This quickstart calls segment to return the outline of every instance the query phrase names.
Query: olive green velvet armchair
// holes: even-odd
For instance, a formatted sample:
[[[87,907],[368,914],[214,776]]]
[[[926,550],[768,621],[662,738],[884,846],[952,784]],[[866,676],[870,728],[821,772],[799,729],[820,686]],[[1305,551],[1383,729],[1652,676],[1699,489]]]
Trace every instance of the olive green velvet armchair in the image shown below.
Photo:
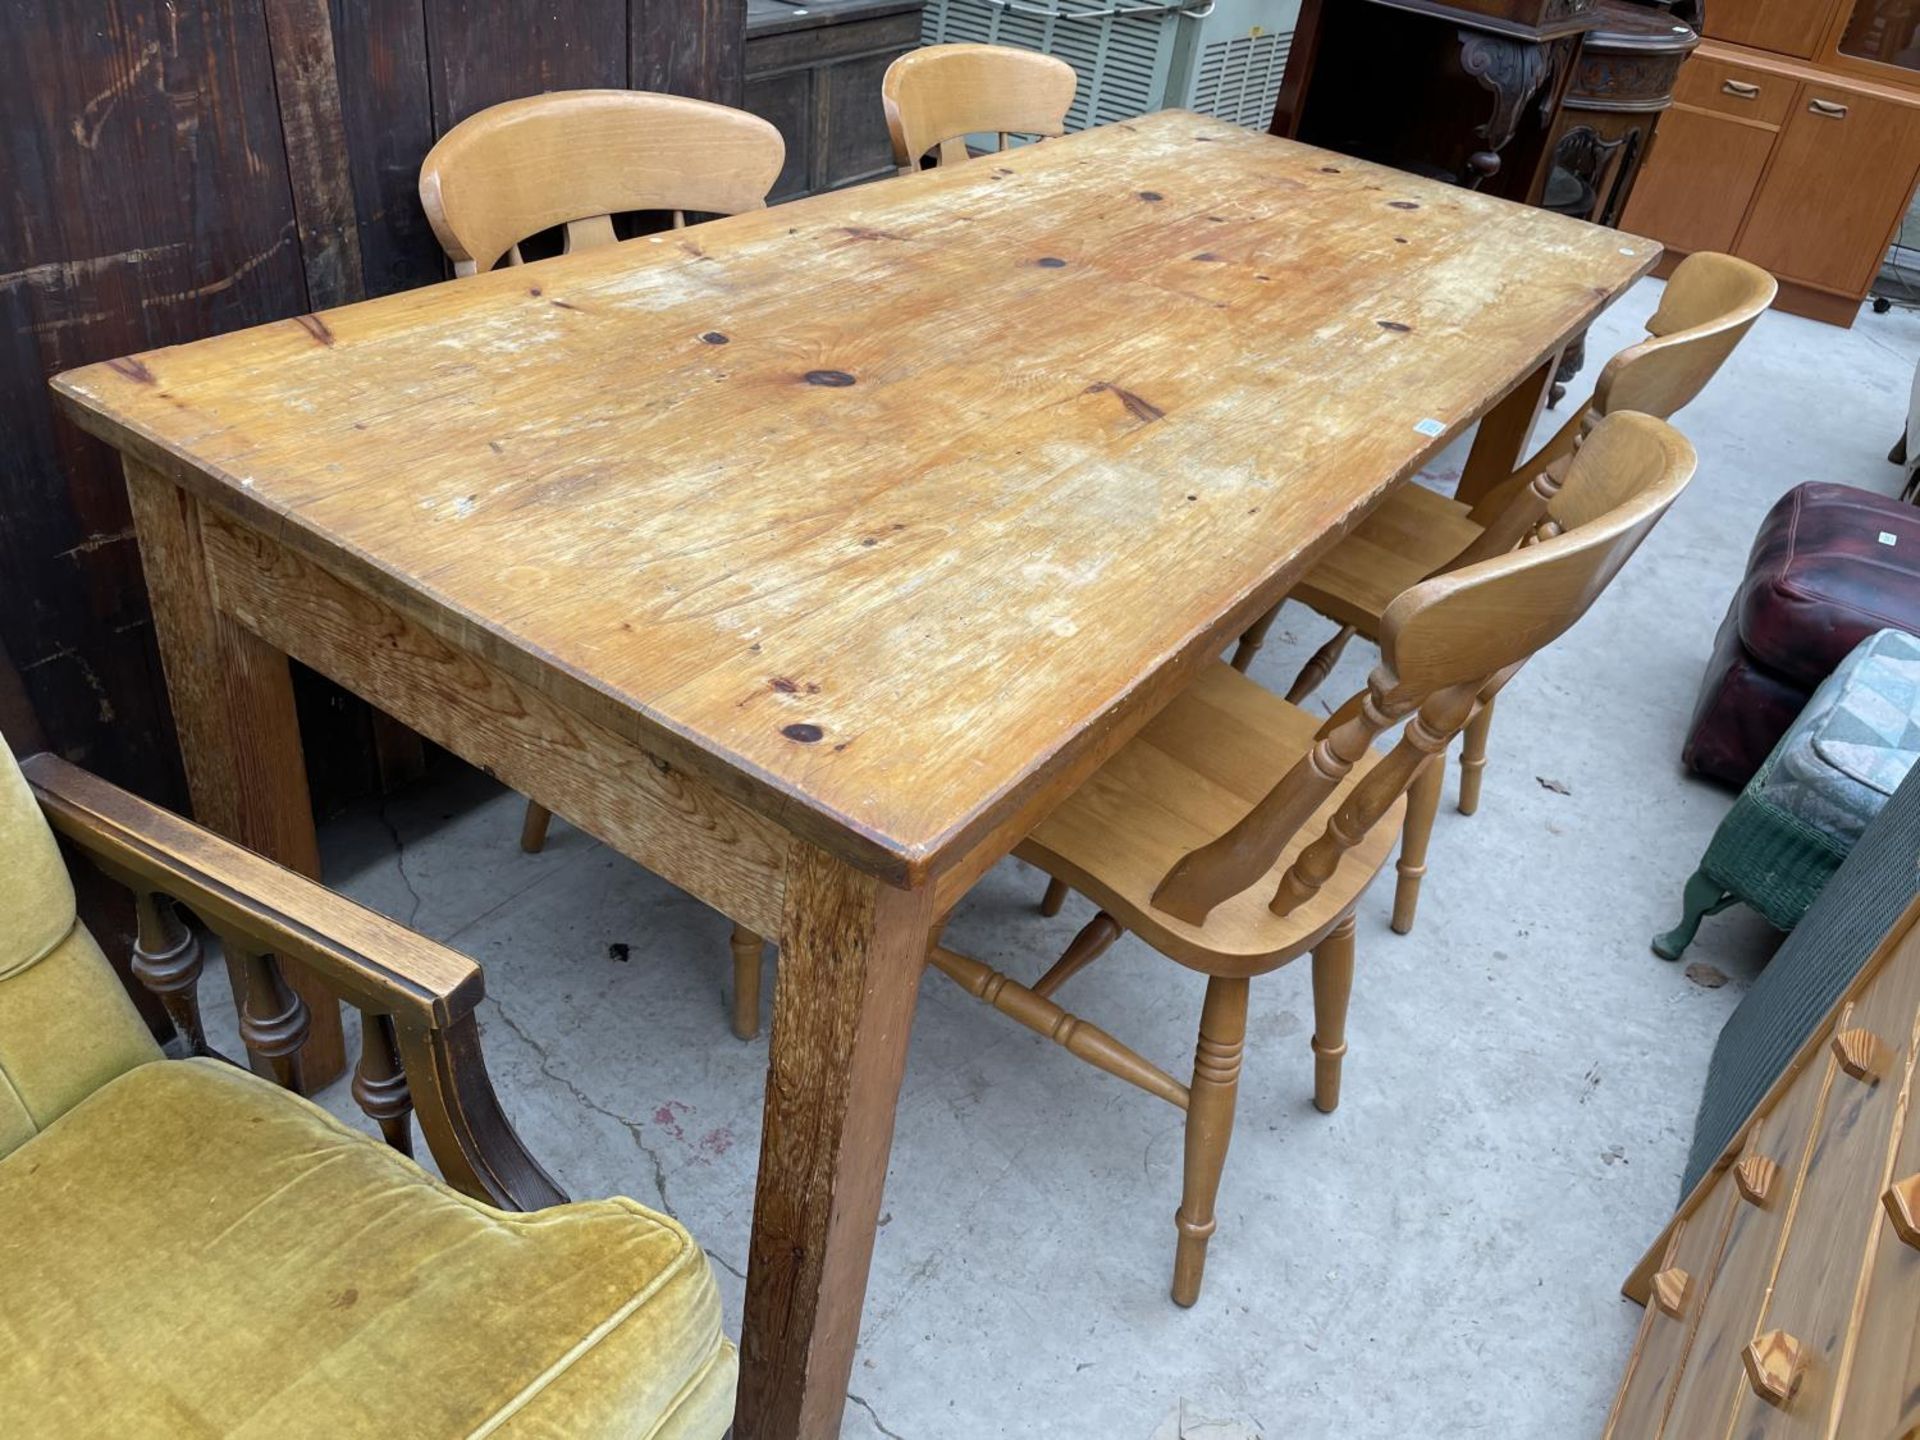
[[[730,1423],[737,1365],[706,1256],[680,1225],[622,1198],[568,1205],[502,1116],[482,1063],[474,1014],[483,979],[475,963],[46,754],[18,765],[0,744],[0,1431],[45,1440],[82,1436],[720,1437]],[[363,1042],[352,1094],[387,1138],[383,1142],[209,1049],[196,1002],[201,928],[218,936],[244,996],[239,1029],[256,1069],[291,1079],[308,1017],[280,964],[307,965],[361,1014]],[[132,971],[164,1004],[192,1058],[166,1059],[75,910],[74,889],[55,838],[134,894],[139,928]],[[446,1182],[409,1158],[414,1117]]]

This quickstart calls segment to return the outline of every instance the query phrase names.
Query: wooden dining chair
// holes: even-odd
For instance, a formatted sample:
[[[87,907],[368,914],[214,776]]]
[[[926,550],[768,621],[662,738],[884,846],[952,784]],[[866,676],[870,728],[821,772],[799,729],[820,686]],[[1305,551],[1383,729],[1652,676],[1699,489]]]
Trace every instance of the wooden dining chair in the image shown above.
[[[785,143],[773,125],[744,111],[682,96],[620,90],[561,91],[505,102],[477,113],[449,130],[428,153],[419,176],[420,197],[437,237],[460,277],[522,262],[520,243],[561,225],[567,253],[616,243],[615,215],[668,211],[676,228],[685,226],[687,213],[730,215],[761,208],[784,163]],[[731,940],[734,973],[732,1023],[735,1034],[749,1040],[758,1033],[763,940],[737,926]],[[537,854],[544,846],[552,815],[545,807],[528,801],[520,840],[524,851]]]
[[[1413,582],[1518,541],[1530,532],[1542,494],[1551,494],[1584,436],[1606,415],[1626,409],[1667,419],[1694,399],[1722,366],[1773,299],[1777,284],[1767,272],[1734,257],[1704,252],[1689,257],[1675,271],[1647,328],[1650,338],[1616,355],[1601,374],[1593,396],[1513,475],[1472,507],[1417,485],[1401,486],[1315,567],[1290,596],[1339,624],[1339,631],[1302,666],[1286,695],[1299,705],[1323,683],[1355,634],[1376,643],[1387,607]],[[1459,810],[1469,816],[1478,810],[1493,705],[1483,707],[1466,732],[1462,748]],[[1436,765],[1422,792],[1410,798],[1409,826],[1422,832],[1409,840],[1423,857],[1444,776]],[[1231,664],[1246,672],[1279,612],[1276,605],[1243,636]],[[1421,869],[1407,872],[1395,908],[1394,929],[1406,934],[1414,922]]]
[[[1389,858],[1409,788],[1443,760],[1447,744],[1527,659],[1580,618],[1688,482],[1696,463],[1689,443],[1662,420],[1621,412],[1597,425],[1542,511],[1536,541],[1413,585],[1386,608],[1380,631],[1381,661],[1364,689],[1323,722],[1223,664],[1214,665],[1041,823],[1015,853],[1094,900],[1100,910],[1050,969],[1028,986],[936,942],[932,963],[971,993],[1086,1061],[1187,1111],[1172,1297],[1184,1307],[1198,1298],[1233,1118],[1246,1026],[1250,979],[1311,953],[1316,1105],[1330,1113],[1339,1101],[1359,899]],[[1055,1003],[1054,992],[1130,930],[1171,960],[1208,976],[1190,1085]],[[1374,740],[1404,721],[1398,744],[1381,753]]]
[[[902,174],[913,174],[931,152],[941,167],[969,159],[967,136],[975,134],[997,134],[999,151],[1007,149],[1011,135],[1054,137],[1064,133],[1066,114],[1073,101],[1078,76],[1071,66],[1056,58],[1026,50],[983,44],[940,44],[908,52],[890,64],[882,80],[882,99],[896,162]]]

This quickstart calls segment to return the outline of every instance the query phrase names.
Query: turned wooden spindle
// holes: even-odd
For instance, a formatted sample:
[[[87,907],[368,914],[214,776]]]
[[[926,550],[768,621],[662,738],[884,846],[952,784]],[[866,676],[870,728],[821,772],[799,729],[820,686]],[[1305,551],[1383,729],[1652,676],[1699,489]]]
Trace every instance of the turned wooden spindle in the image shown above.
[[[1068,979],[1105,954],[1124,931],[1122,926],[1110,915],[1102,910],[1078,933],[1057,962],[1030,988],[1039,996],[1050,997]]]
[[[1909,1247],[1920,1249],[1920,1172],[1891,1184],[1881,1197],[1883,1205],[1900,1240]]]
[[[1296,859],[1282,878],[1269,908],[1277,915],[1288,916],[1318,893],[1334,874],[1342,857],[1353,848],[1407,790],[1421,767],[1445,749],[1470,715],[1479,687],[1477,683],[1446,688],[1430,697],[1407,724],[1397,745],[1354,786],[1321,833]]]
[[[1195,1055],[1188,1119],[1185,1134],[1182,1201],[1176,1212],[1177,1245],[1171,1293],[1174,1303],[1188,1308],[1197,1301],[1204,1273],[1208,1244],[1216,1229],[1215,1203],[1233,1126],[1247,1020],[1249,981],[1244,978],[1209,978]]]
[[[1691,1283],[1691,1276],[1684,1268],[1670,1267],[1655,1274],[1651,1280],[1652,1299],[1661,1312],[1672,1318],[1680,1318],[1683,1314]]]
[[[360,1058],[351,1084],[351,1092],[360,1109],[378,1124],[387,1143],[402,1154],[413,1156],[411,1117],[413,1110],[411,1093],[404,1070],[392,1017],[362,1013]]]
[[[1314,652],[1295,677],[1285,697],[1290,704],[1301,705],[1325,682],[1357,631],[1357,626],[1344,624],[1331,639]]]
[[[1282,606],[1277,604],[1264,614],[1242,635],[1231,661],[1232,668],[1245,673],[1263,646],[1266,638],[1279,615]]]
[[[1344,704],[1322,729],[1314,745],[1238,824],[1214,841],[1183,856],[1172,867],[1151,896],[1154,907],[1192,924],[1204,924],[1213,907],[1254,883],[1267,872],[1288,841],[1348,775],[1380,734],[1409,712],[1411,704],[1384,701],[1394,682],[1390,673],[1377,669],[1366,690]]]
[[[222,935],[229,956],[237,958],[244,977],[244,995],[239,1024],[240,1034],[249,1052],[276,1082],[287,1088],[302,1090],[300,1054],[309,1032],[309,1014],[303,999],[286,982],[277,958]]]
[[[1070,893],[1070,888],[1065,882],[1055,878],[1050,878],[1039,907],[1039,913],[1044,917],[1051,918],[1058,915]]]
[[[1780,1171],[1778,1163],[1763,1154],[1752,1154],[1742,1159],[1734,1168],[1734,1178],[1737,1190],[1745,1200],[1757,1206],[1765,1207],[1773,1193]]]
[[[195,1057],[214,1054],[207,1044],[196,990],[205,960],[201,940],[181,918],[172,899],[158,892],[142,891],[135,895],[137,932],[131,960],[132,971],[142,985],[159,998],[175,1028]]]
[[[1777,1408],[1786,1406],[1798,1390],[1804,1378],[1806,1366],[1805,1348],[1800,1340],[1784,1331],[1773,1330],[1759,1336],[1747,1345],[1742,1353],[1742,1360],[1752,1390],[1760,1399]]]
[[[734,925],[730,939],[733,968],[733,996],[731,1022],[733,1032],[741,1041],[756,1038],[760,1027],[762,967],[764,948],[763,936],[742,926]]]

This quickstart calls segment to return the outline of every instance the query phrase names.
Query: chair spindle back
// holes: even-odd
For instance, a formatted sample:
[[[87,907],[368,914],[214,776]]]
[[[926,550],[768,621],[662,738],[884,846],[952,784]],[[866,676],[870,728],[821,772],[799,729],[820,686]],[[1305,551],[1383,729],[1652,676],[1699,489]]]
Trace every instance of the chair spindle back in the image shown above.
[[[1693,448],[1671,425],[1651,417],[1621,411],[1598,424],[1567,468],[1565,482],[1547,499],[1541,539],[1441,574],[1408,588],[1384,612],[1380,660],[1365,689],[1340,707],[1322,728],[1313,749],[1226,834],[1177,861],[1154,894],[1154,906],[1197,925],[1220,903],[1265,877],[1293,838],[1342,783],[1380,735],[1405,721],[1399,741],[1350,791],[1318,837],[1301,852],[1282,878],[1270,908],[1285,915],[1313,896],[1332,877],[1342,856],[1361,840],[1470,720],[1481,702],[1584,614],[1687,484],[1696,466]]]
[[[552,227],[565,225],[567,252],[614,242],[613,215],[638,211],[669,211],[680,228],[688,211],[727,215],[761,207],[784,162],[785,143],[771,123],[741,110],[681,96],[618,90],[561,91],[507,102],[476,113],[449,130],[428,153],[420,174],[420,197],[436,235],[461,276],[521,262],[519,243]]]
[[[882,81],[882,98],[896,162],[903,174],[913,173],[928,153],[935,150],[941,167],[967,160],[966,136],[978,133],[997,133],[1000,151],[1007,149],[1009,135],[1061,136],[1077,83],[1076,71],[1064,61],[1035,52],[993,45],[964,43],[929,46],[903,55],[889,66]]]

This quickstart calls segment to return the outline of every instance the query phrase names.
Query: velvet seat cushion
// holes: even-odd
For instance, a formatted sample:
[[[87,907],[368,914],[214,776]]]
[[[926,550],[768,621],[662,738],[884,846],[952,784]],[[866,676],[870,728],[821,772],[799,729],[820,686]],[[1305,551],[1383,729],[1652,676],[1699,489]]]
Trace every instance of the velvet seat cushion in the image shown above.
[[[499,1211],[455,1193],[403,1157],[303,1100],[219,1061],[155,1061],[119,1075],[0,1161],[0,1429],[41,1440],[84,1435],[291,1437],[615,1436],[718,1440],[730,1423],[737,1357],[721,1331],[719,1299],[705,1255],[680,1225],[624,1199],[581,1203],[525,1215]]]

